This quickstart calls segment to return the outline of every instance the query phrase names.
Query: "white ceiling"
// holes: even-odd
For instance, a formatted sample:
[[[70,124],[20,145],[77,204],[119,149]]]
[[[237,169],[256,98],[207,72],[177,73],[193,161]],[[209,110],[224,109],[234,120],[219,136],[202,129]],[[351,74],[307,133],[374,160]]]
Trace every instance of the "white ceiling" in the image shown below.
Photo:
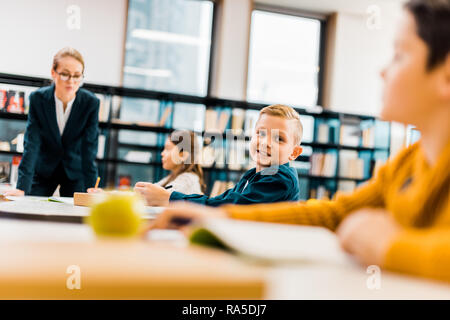
[[[372,5],[378,5],[382,6],[401,3],[407,0],[254,0],[255,3],[290,8],[319,13],[328,14],[335,12],[343,12],[359,14],[365,13],[368,7]]]

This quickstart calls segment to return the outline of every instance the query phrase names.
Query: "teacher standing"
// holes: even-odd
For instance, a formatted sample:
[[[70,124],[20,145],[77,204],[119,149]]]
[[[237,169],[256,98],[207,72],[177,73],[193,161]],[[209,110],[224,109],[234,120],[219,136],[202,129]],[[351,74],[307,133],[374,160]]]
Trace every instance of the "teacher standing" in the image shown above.
[[[80,87],[84,74],[84,61],[81,54],[73,48],[63,48],[54,57],[51,73],[54,83],[50,86],[41,88],[31,94],[27,126],[24,141],[24,152],[19,167],[17,189],[9,191],[5,195],[22,195],[51,196],[60,184],[60,196],[72,197],[74,192],[83,192],[88,188],[94,186],[97,176],[97,167],[95,163],[98,143],[98,123],[99,99],[92,93]]]

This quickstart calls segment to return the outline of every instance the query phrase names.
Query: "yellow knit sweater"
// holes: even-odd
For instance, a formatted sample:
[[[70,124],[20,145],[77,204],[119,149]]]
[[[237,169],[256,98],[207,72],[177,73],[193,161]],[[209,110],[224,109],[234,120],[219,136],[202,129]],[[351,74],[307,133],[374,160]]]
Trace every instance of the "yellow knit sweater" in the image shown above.
[[[334,231],[342,220],[353,211],[365,207],[382,208],[388,211],[404,229],[391,244],[385,257],[383,267],[387,269],[450,281],[450,142],[447,146],[434,166],[430,167],[424,157],[419,142],[403,150],[394,158],[386,163],[370,181],[350,194],[337,194],[333,200],[311,200],[304,202],[290,202],[258,205],[238,206],[228,205],[223,207],[232,218],[250,220],[284,223],[313,225],[326,227]]]

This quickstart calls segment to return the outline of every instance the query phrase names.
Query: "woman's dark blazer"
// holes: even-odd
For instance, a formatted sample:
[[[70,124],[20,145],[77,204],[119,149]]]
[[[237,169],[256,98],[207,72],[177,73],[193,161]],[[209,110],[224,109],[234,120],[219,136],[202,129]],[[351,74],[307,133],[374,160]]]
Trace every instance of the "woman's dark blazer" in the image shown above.
[[[77,91],[68,120],[61,136],[57,125],[54,94],[55,86],[50,86],[41,88],[31,93],[29,99],[30,105],[26,130],[24,140],[24,153],[19,168],[18,182],[16,188],[22,190],[28,195],[31,190],[33,176],[37,174],[45,178],[49,178],[61,162],[68,178],[72,180],[83,179],[85,188],[94,186],[98,173],[95,161],[98,145],[98,122],[99,100],[93,93],[81,88]]]

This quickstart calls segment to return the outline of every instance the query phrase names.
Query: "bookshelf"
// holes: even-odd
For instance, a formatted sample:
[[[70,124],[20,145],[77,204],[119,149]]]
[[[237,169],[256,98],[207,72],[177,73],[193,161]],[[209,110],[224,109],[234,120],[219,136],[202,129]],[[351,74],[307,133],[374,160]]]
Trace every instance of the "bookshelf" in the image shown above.
[[[102,187],[117,187],[121,177],[127,176],[132,184],[138,180],[157,181],[167,174],[161,167],[161,153],[166,138],[174,129],[174,114],[179,118],[186,117],[195,110],[200,109],[205,120],[203,124],[195,123],[191,127],[179,128],[193,130],[197,135],[203,147],[205,180],[208,186],[208,193],[233,185],[250,166],[248,146],[252,130],[260,109],[266,105],[211,97],[203,97],[86,83],[82,87],[98,95],[101,100],[101,109],[99,119],[100,140],[97,160]],[[370,116],[341,113],[314,108],[315,109],[295,108],[301,116],[304,127],[303,154],[292,163],[298,172],[300,182],[302,199],[313,197],[331,197],[339,190],[350,190],[369,179],[378,165],[387,160],[390,150],[390,124]],[[0,109],[0,164],[9,161],[14,156],[20,156],[23,152],[15,149],[11,143],[8,151],[1,144],[12,140],[11,136],[5,139],[6,131],[14,131],[13,135],[25,131],[26,114],[8,113]],[[31,91],[50,84],[49,79],[0,73],[0,90],[21,90],[25,91],[24,110],[28,110],[28,96]],[[6,128],[1,123],[14,123],[15,130]],[[221,185],[214,186],[214,181],[223,181]],[[141,108],[139,112],[132,111],[135,106]]]

